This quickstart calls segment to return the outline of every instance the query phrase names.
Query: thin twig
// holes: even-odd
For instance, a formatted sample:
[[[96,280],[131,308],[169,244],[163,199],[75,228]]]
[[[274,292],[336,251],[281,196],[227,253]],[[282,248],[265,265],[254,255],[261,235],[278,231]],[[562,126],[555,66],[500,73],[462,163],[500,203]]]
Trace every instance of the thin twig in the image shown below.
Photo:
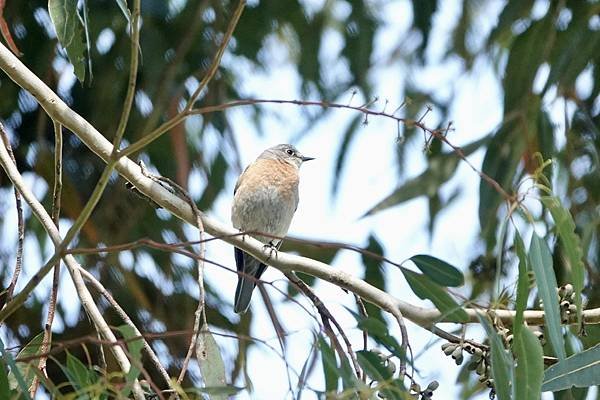
[[[140,16],[141,0],[133,0],[133,6],[131,28],[130,64],[127,91],[121,115],[113,142],[113,154],[117,153],[119,149],[129,118],[135,95],[136,84],[138,69],[140,26],[139,20]]]
[[[47,212],[26,185],[15,164],[11,160],[7,150],[4,146],[0,146],[0,162],[7,175],[20,192],[50,237],[55,246],[56,252],[51,258],[26,285],[24,289],[2,310],[0,310],[0,322],[18,309],[26,300],[28,296],[40,282],[37,278],[45,276],[59,259],[63,257],[61,249],[68,245],[67,236],[62,241],[58,231]],[[79,270],[80,266],[72,255],[64,255],[65,263],[69,270],[77,293],[83,307],[99,332],[108,340],[115,340],[115,337],[86,287]],[[127,373],[131,369],[131,364],[123,350],[115,346],[113,353],[123,372]],[[144,400],[144,395],[138,380],[135,379],[133,389],[134,397],[138,400]],[[87,219],[90,214],[81,213],[82,219]],[[89,207],[89,201],[84,209]]]
[[[287,272],[283,274],[303,293],[308,297],[315,306],[321,316],[322,321],[325,328],[333,333],[328,321],[330,321],[334,324],[346,346],[348,356],[352,362],[356,375],[360,380],[361,374],[361,370],[360,368],[351,344],[343,329],[336,320],[325,305],[308,285],[303,281],[293,272]],[[342,352],[339,357],[345,357]],[[337,342],[337,338],[334,342]]]
[[[205,89],[216,73],[221,62],[222,57],[229,43],[246,4],[246,0],[240,0],[229,22],[228,27],[224,35],[221,43],[212,61],[211,65],[198,86],[188,101],[184,110],[188,111],[192,109],[201,92]]]
[[[54,154],[54,174],[53,201],[51,213],[51,219],[59,231],[59,223],[61,202],[62,186],[62,152],[63,144],[62,125],[54,120],[53,123],[55,137]],[[40,353],[45,353],[51,345],[52,335],[52,326],[55,314],[60,276],[60,259],[54,266],[53,278],[48,307],[46,321],[42,343],[40,349]],[[43,375],[47,377],[46,366],[47,357],[41,357],[38,364],[38,368]],[[36,375],[30,388],[30,395],[34,398],[40,382]]]
[[[170,376],[162,365],[158,357],[145,338],[125,311],[114,298],[112,295],[91,273],[84,269],[80,269],[81,273],[86,280],[92,284],[109,303],[114,308],[117,313],[126,324],[133,328],[134,335],[143,337],[143,341],[144,349],[148,355],[157,370],[170,390],[175,391],[175,389],[172,385]]]
[[[17,213],[17,219],[18,225],[17,229],[18,235],[16,259],[14,272],[9,285],[5,293],[4,304],[9,303],[12,299],[13,293],[22,269],[24,236],[25,228],[21,195],[16,186],[15,185],[14,190],[15,201]],[[2,123],[0,123],[0,136],[2,137],[2,141],[13,163],[16,165],[16,162],[8,136]],[[2,320],[1,319],[0,324],[1,326]]]
[[[231,38],[244,9],[246,2],[245,0],[240,0],[233,14],[221,43],[212,61],[211,65],[196,89],[189,99],[183,111],[153,131],[145,135],[133,144],[129,146],[119,153],[121,157],[130,155],[140,150],[169,130],[183,121],[188,116],[200,94],[208,85],[216,73],[220,64],[223,55]]]

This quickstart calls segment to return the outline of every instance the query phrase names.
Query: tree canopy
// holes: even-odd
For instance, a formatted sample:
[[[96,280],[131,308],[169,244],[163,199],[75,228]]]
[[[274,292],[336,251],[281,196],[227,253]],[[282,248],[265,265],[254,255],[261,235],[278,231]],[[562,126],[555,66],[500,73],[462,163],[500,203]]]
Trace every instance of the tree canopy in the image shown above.
[[[396,184],[362,218],[400,208],[411,199],[426,199],[429,219],[423,223],[432,235],[440,214],[461,200],[457,192],[447,196],[443,186],[457,178],[459,166],[466,163],[479,178],[478,219],[464,223],[477,227],[479,245],[472,249],[470,266],[454,266],[433,254],[416,254],[406,261],[386,259],[387,250],[372,232],[364,232],[364,245],[292,239],[285,242],[273,266],[287,273],[286,301],[305,301],[318,317],[306,362],[291,380],[289,396],[295,398],[305,391],[318,395],[396,398],[430,398],[438,383],[418,380],[419,361],[403,326],[406,319],[440,337],[443,353],[456,361],[463,399],[489,390],[501,399],[536,399],[542,390],[555,392],[555,398],[585,398],[590,386],[598,385],[600,275],[600,3],[593,1],[511,1],[503,2],[415,0],[393,3],[366,0],[310,2],[291,0],[227,1],[91,0],[7,1],[0,4],[4,51],[0,52],[0,116],[17,170],[64,235],[74,225],[73,236],[61,249],[17,182],[4,158],[0,175],[0,274],[3,284],[0,317],[0,394],[13,397],[34,392],[29,385],[36,379],[47,394],[86,393],[90,396],[139,396],[138,374],[155,394],[170,388],[165,376],[178,380],[194,337],[198,367],[171,386],[199,399],[202,386],[216,399],[243,389],[252,397],[252,374],[257,370],[247,363],[249,349],[260,344],[252,335],[253,310],[238,319],[231,311],[232,297],[206,279],[203,329],[193,324],[199,301],[195,258],[208,267],[232,267],[233,259],[210,259],[210,241],[194,246],[199,229],[257,254],[260,246],[230,235],[209,219],[246,162],[235,126],[236,110],[243,109],[257,136],[271,117],[283,117],[279,107],[297,106],[305,127],[295,137],[301,142],[319,122],[337,112],[349,112],[337,149],[327,149],[333,159],[332,197],[336,195],[351,163],[351,148],[374,118],[390,120],[389,147],[376,151],[394,154]],[[454,68],[459,76],[477,75],[480,63],[492,64],[502,107],[502,121],[485,135],[461,144],[453,140],[452,116],[457,86],[441,91],[414,78],[426,70]],[[357,294],[356,307],[347,310],[366,337],[350,344],[325,304],[319,307],[317,283],[322,278]],[[297,98],[265,98],[246,88],[254,70],[268,74],[280,57],[295,68]],[[59,258],[64,261],[52,340],[40,356],[52,289],[48,282],[27,293],[25,284],[46,263],[48,273]],[[123,345],[127,368],[87,307],[80,290],[66,292],[64,279],[75,279],[78,264],[98,311]],[[349,280],[320,268],[348,250],[361,253],[361,279]],[[285,349],[286,316],[278,314],[273,290],[260,284],[260,295]],[[381,65],[394,65],[398,98],[378,98]],[[397,266],[413,292],[411,299],[394,293],[383,265]],[[198,223],[177,189],[154,176],[167,177],[189,193],[204,222]],[[124,163],[124,156],[148,166],[158,190],[140,184],[146,177]],[[406,165],[418,144],[425,169],[415,175],[406,175]],[[224,360],[212,333],[239,338]],[[459,326],[482,324],[485,341],[462,337]],[[26,204],[23,223],[18,223],[13,185]],[[394,22],[403,27],[398,37],[381,37]],[[123,151],[105,153],[101,135]],[[25,252],[20,260],[18,230],[24,228]],[[151,344],[164,371],[142,349]],[[128,180],[150,199],[137,196],[125,184]],[[49,354],[45,373],[33,373]],[[408,307],[426,299],[433,308]],[[15,263],[24,269],[15,287]],[[482,163],[475,163],[473,154],[484,154]],[[54,91],[66,106],[48,96]],[[303,258],[286,258],[286,253],[300,254]],[[82,307],[65,307],[76,300]]]

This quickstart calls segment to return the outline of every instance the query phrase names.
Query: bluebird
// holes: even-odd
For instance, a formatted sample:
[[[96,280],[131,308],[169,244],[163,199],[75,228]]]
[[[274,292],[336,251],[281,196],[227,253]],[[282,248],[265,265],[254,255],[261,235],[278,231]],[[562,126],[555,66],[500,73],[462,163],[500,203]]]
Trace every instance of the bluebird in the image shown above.
[[[297,207],[299,199],[299,169],[303,162],[315,159],[304,156],[293,146],[288,144],[281,144],[267,149],[251,164],[244,171],[239,177],[235,187],[231,218],[233,226],[241,231],[246,231],[258,232],[282,238],[286,235]],[[235,248],[235,258],[238,275],[238,280],[234,302],[234,312],[243,314],[248,309],[252,294],[258,280],[266,268],[265,264],[239,249]],[[281,244],[281,240],[258,234],[252,234],[253,237],[276,251]]]

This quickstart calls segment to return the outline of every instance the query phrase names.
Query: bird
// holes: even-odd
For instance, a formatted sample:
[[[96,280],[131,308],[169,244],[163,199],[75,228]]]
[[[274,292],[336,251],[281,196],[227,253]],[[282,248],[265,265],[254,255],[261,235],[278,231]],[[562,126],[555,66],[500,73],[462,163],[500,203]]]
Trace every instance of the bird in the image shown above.
[[[235,186],[231,214],[232,226],[242,232],[254,232],[250,235],[275,251],[280,247],[282,240],[273,237],[282,238],[286,235],[299,202],[299,170],[302,163],[315,159],[303,155],[293,146],[289,144],[279,144],[263,151],[255,161],[248,166],[239,177]],[[235,247],[234,252],[238,278],[234,301],[234,311],[239,314],[245,313],[248,309],[253,292],[258,280],[266,269],[266,265],[252,256]],[[268,236],[261,235],[255,232],[267,234]]]

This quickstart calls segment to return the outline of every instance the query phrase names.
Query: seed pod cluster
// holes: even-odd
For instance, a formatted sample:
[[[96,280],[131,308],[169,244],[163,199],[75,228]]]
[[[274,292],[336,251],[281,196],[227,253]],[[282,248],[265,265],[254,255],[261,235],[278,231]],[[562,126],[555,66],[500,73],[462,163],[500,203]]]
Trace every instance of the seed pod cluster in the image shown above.
[[[556,289],[559,297],[561,319],[562,323],[568,323],[572,316],[576,314],[577,310],[577,307],[575,303],[575,295],[573,286],[570,284],[566,284]]]
[[[435,380],[430,382],[424,390],[418,383],[414,382],[411,384],[409,392],[412,398],[416,400],[428,400],[432,399],[433,394],[435,390],[439,387],[439,382]]]
[[[457,344],[455,343],[444,343],[442,346],[442,351],[447,355],[451,355],[459,366],[463,360],[462,350],[472,355],[471,359],[466,367],[470,370],[475,371],[479,377],[479,381],[484,384],[494,392],[493,384],[494,382],[491,376],[491,369],[488,351],[479,347],[474,346],[468,343]],[[508,335],[509,330],[505,330],[503,337]],[[460,356],[458,356],[459,350],[460,352]]]

